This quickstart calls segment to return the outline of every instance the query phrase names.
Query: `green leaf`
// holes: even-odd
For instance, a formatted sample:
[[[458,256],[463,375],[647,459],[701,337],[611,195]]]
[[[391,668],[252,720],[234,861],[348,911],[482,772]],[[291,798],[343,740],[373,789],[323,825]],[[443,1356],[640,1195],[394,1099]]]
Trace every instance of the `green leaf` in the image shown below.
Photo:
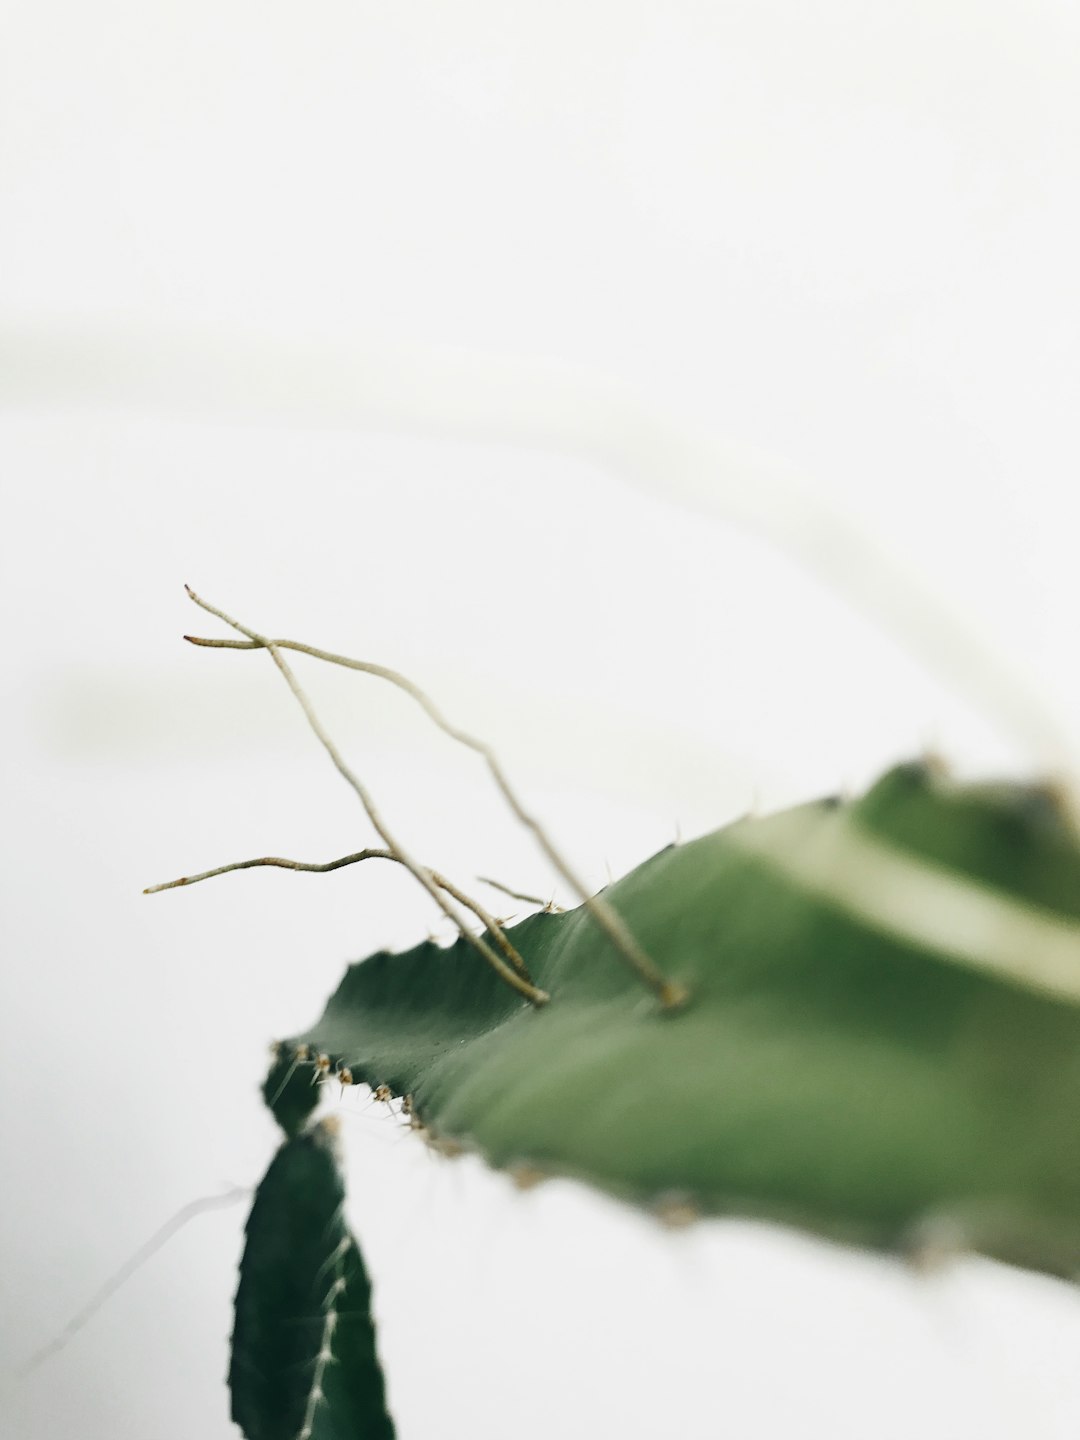
[[[394,1428],[387,1412],[370,1311],[370,1284],[356,1244],[343,1219],[343,1186],[334,1153],[332,1125],[328,1120],[282,1144],[257,1191],[249,1219],[237,1293],[229,1381],[232,1397],[232,1415],[248,1440],[393,1440]]]
[[[1075,833],[1048,792],[1018,786],[962,787],[942,781],[927,767],[905,765],[856,803],[821,802],[764,819],[750,819],[655,856],[605,893],[664,973],[688,986],[692,999],[677,1013],[665,1013],[627,970],[584,910],[532,916],[511,930],[514,943],[552,1003],[535,1010],[500,983],[465,943],[375,955],[350,968],[319,1023],[297,1040],[349,1066],[356,1078],[412,1096],[415,1112],[432,1132],[480,1151],[493,1164],[575,1176],[639,1203],[684,1202],[701,1211],[778,1219],[853,1242],[892,1247],[939,1219],[960,1227],[971,1245],[991,1255],[1062,1273],[1080,1265],[1080,862]]]

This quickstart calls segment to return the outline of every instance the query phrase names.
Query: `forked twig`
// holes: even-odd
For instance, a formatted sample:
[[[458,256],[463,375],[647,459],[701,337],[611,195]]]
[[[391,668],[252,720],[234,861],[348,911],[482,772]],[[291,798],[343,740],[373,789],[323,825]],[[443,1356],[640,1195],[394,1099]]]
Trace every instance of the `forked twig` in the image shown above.
[[[327,873],[371,859],[382,859],[404,864],[401,856],[389,849],[369,848],[323,863],[302,862],[279,857],[264,857],[229,863],[204,872],[147,887],[142,893],[152,894],[201,882],[231,872],[253,868],[270,867],[310,873]],[[523,959],[504,932],[501,925],[486,909],[438,872],[428,871],[435,885],[477,916],[491,934],[495,942],[523,977],[530,979]]]
[[[189,586],[185,586],[188,595],[199,606],[245,636],[257,648],[267,649],[304,713],[310,726],[338,771],[358,796],[373,826],[395,858],[410,871],[442,911],[454,922],[462,936],[509,985],[536,1005],[544,1004],[550,997],[514,969],[481,938],[470,930],[460,913],[439,887],[430,870],[418,863],[395,838],[382,818],[370,793],[346,762],[320,721],[309,699],[275,641],[255,632],[197,595]],[[500,929],[495,925],[492,934]]]
[[[575,891],[587,911],[609,939],[619,956],[658,997],[665,1008],[678,1008],[689,998],[685,987],[665,976],[648,956],[617,912],[602,896],[593,894],[553,843],[536,817],[526,810],[489,745],[450,722],[423,690],[401,673],[375,663],[358,660],[295,641],[281,639],[271,640],[244,629],[189,591],[191,596],[201,607],[223,619],[249,638],[245,641],[184,636],[189,643],[210,648],[247,649],[269,648],[280,668],[284,665],[279,652],[285,648],[323,661],[384,679],[412,697],[439,729],[464,746],[482,756],[496,784],[517,819],[532,832],[544,854],[567,884]]]

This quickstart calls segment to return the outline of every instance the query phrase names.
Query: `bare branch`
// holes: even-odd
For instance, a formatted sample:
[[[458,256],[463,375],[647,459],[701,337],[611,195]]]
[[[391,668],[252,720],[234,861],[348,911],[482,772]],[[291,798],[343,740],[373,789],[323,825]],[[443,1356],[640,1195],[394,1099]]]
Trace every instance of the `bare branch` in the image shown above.
[[[309,873],[328,873],[371,859],[381,859],[405,865],[401,857],[388,848],[368,848],[324,863],[301,862],[280,857],[262,857],[227,864],[207,871],[148,887],[141,893],[152,894],[186,886],[233,872],[252,868],[269,867]],[[525,979],[530,979],[523,959],[506,935],[501,925],[486,909],[438,872],[428,871],[436,886],[475,914],[490,933],[498,946]]]
[[[234,871],[260,867],[273,867],[313,873],[326,873],[355,864],[370,858],[383,858],[392,860],[396,858],[389,849],[370,848],[324,863],[310,863],[295,861],[279,857],[265,857],[230,863],[213,869],[148,887],[143,890],[142,894],[152,894],[197,883]]]
[[[544,854],[566,883],[571,886],[597,925],[602,929],[623,961],[657,994],[665,1008],[677,1008],[689,998],[684,986],[664,976],[611,905],[601,895],[594,895],[558,850],[537,819],[524,808],[490,745],[451,723],[422,689],[401,673],[375,663],[358,660],[294,641],[256,636],[192,595],[193,599],[211,613],[216,614],[248,637],[247,642],[184,636],[189,643],[214,648],[247,649],[269,648],[281,668],[280,650],[288,649],[329,663],[382,678],[414,698],[435,725],[454,740],[479,754],[485,761],[495,783],[518,820],[532,832]]]
[[[379,812],[370,793],[346,762],[320,721],[308,697],[274,641],[250,629],[197,595],[189,586],[185,586],[188,596],[201,608],[214,615],[254,643],[254,647],[267,649],[304,713],[310,725],[335,767],[357,795],[375,829],[395,857],[410,871],[439,907],[455,924],[463,937],[509,985],[536,1005],[545,1004],[549,997],[509,966],[484,940],[469,929],[460,913],[440,889],[429,870],[419,864],[393,836]]]

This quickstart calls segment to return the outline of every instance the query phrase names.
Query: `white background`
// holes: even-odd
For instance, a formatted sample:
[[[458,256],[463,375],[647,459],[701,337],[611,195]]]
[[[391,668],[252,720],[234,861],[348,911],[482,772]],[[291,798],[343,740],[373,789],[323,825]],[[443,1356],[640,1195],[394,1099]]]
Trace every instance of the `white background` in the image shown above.
[[[256,1094],[271,1037],[309,1024],[349,958],[416,941],[437,921],[401,875],[374,866],[326,877],[251,873],[148,899],[142,885],[266,851],[322,860],[372,836],[264,656],[195,652],[178,637],[205,625],[182,594],[184,580],[253,625],[402,667],[496,745],[531,801],[596,885],[666,844],[760,807],[867,782],[885,764],[932,743],[966,772],[1037,769],[1050,752],[1013,742],[998,722],[1017,702],[1078,735],[1076,521],[1078,19],[1065,3],[468,4],[44,3],[8,14],[0,62],[0,559],[4,592],[3,737],[3,1351],[0,1416],[19,1439],[227,1436],[227,1336],[243,1206],[196,1219],[58,1354],[23,1381],[14,1372],[160,1223],[193,1197],[257,1180],[276,1140]],[[519,1196],[469,1163],[441,1166],[356,1093],[342,1102],[356,1221],[375,1276],[389,1384],[403,1439],[551,1435],[1066,1437],[1080,1424],[1080,1305],[1066,1287],[970,1263],[934,1280],[757,1226],[710,1226],[680,1237],[562,1184]],[[552,877],[492,797],[481,768],[375,682],[307,666],[303,673],[338,738],[415,850],[466,884],[479,872],[549,894]],[[852,545],[803,566],[808,506],[827,535],[852,524],[947,615],[960,615],[1022,680],[970,705],[968,665],[931,669],[935,627],[918,627],[914,652],[844,595]],[[766,511],[766,474],[797,473],[773,534],[726,522],[718,509]],[[713,475],[705,436],[728,448]]]

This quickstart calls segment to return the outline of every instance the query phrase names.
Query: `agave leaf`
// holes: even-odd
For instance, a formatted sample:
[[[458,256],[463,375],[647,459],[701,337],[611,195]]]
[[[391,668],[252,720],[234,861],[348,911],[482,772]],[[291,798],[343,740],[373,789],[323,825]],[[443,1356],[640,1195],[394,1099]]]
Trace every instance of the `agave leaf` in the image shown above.
[[[295,1041],[350,1067],[355,1078],[408,1095],[429,1131],[479,1151],[494,1165],[575,1176],[638,1203],[681,1201],[701,1211],[780,1219],[843,1240],[892,1248],[938,1218],[962,1229],[970,1245],[991,1255],[1063,1274],[1080,1264],[1080,857],[1072,826],[1046,791],[1018,786],[963,787],[943,782],[927,767],[905,765],[852,805],[823,801],[764,819],[750,819],[656,855],[607,890],[607,897],[663,971],[689,988],[691,1000],[682,1010],[665,1014],[625,969],[585,911],[534,915],[511,929],[513,941],[552,1003],[535,1010],[504,987],[464,944],[374,955],[350,968],[319,1022]]]

